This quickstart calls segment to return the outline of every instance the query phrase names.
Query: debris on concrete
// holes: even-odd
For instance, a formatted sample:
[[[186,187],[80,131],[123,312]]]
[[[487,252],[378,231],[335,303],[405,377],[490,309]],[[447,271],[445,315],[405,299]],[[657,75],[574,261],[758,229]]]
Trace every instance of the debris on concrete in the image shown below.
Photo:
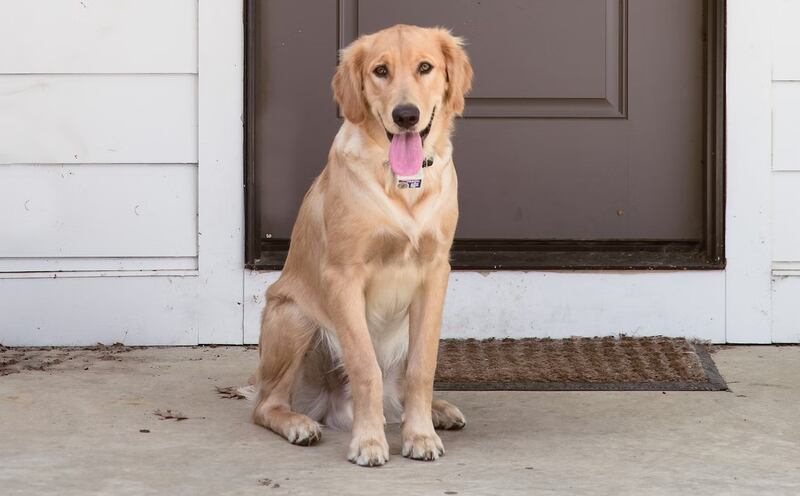
[[[153,414],[159,417],[163,420],[172,419],[179,421],[189,419],[189,417],[176,410],[167,409],[165,410],[158,409],[153,412]]]
[[[274,489],[276,488],[280,488],[280,484],[268,478],[258,479],[258,483],[263,486],[269,487]]]
[[[221,398],[230,399],[236,399],[238,400],[247,399],[247,396],[241,392],[239,387],[234,386],[230,386],[224,387],[217,386],[216,389]]]
[[[47,371],[52,367],[62,363],[65,356],[63,352],[56,351],[51,349],[45,349],[40,353],[32,353],[30,348],[11,348],[0,345],[0,376],[5,376],[22,372],[23,371]]]
[[[87,371],[90,365],[97,361],[122,361],[120,354],[132,351],[133,347],[126,346],[118,342],[111,345],[107,345],[100,343],[87,347],[9,347],[0,345],[0,377],[25,371],[34,371],[45,372],[53,370],[67,370],[80,368]]]

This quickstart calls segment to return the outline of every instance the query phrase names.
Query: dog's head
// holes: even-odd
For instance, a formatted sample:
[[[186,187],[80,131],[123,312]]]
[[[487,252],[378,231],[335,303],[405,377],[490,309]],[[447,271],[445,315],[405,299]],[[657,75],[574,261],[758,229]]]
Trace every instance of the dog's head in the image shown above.
[[[405,136],[419,135],[424,141],[435,121],[448,126],[450,117],[463,113],[465,95],[470,90],[473,71],[461,39],[450,34],[448,30],[440,28],[424,28],[406,25],[397,25],[370,35],[362,36],[342,51],[338,68],[332,82],[335,97],[346,119],[358,125],[372,119],[382,125],[390,142],[396,135]]]

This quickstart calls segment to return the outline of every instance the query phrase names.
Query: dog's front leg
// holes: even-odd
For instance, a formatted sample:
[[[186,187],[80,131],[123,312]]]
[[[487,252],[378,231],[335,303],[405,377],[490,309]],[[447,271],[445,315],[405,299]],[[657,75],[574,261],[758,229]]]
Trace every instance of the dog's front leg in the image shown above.
[[[353,420],[352,439],[348,454],[348,460],[362,466],[381,466],[389,460],[389,450],[384,431],[383,398],[383,386],[381,369],[378,364],[366,321],[364,286],[364,280],[355,270],[329,271],[325,276],[328,310],[342,349],[345,369],[350,383],[353,400]]]
[[[446,260],[435,263],[412,302],[409,312],[409,349],[405,380],[406,386],[404,405],[404,420],[402,432],[402,454],[407,457],[419,460],[434,460],[444,454],[444,448],[441,440],[435,431],[431,415],[434,377],[435,373],[443,307],[450,268],[449,264]]]

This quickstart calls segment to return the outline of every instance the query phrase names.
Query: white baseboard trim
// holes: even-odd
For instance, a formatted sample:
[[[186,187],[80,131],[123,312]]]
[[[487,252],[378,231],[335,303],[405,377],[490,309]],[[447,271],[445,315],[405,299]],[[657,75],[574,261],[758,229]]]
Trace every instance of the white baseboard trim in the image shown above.
[[[517,271],[495,272],[457,271],[452,273],[446,302],[442,336],[452,338],[495,338],[600,336],[620,334],[682,336],[725,343],[725,271],[561,272],[525,272]],[[245,276],[244,343],[257,343],[266,287],[277,279],[279,271],[247,271]]]
[[[199,278],[170,275],[159,277],[128,277],[112,274],[86,277],[82,274],[77,277],[30,277],[0,279],[0,343],[7,346],[73,346],[120,342],[127,345],[193,345],[198,343],[198,300]]]
[[[176,270],[197,270],[198,266],[197,257],[55,257],[51,258],[18,257],[14,258],[0,258],[0,278],[3,273],[41,272],[104,271],[153,271]]]

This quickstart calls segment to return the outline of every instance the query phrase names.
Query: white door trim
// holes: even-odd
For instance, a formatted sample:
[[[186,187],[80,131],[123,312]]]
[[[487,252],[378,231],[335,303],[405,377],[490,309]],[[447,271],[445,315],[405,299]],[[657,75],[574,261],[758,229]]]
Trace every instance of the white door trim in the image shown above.
[[[772,1],[729,0],[727,4],[727,87],[726,110],[727,133],[726,140],[726,254],[727,258],[726,279],[726,341],[732,343],[771,343],[771,152],[772,148],[771,93],[772,58],[769,15],[772,11]]]
[[[199,343],[242,343],[244,255],[243,146],[243,110],[244,44],[243,3],[227,0],[199,0],[198,63],[198,227],[198,266],[200,281],[198,312],[199,316]]]

